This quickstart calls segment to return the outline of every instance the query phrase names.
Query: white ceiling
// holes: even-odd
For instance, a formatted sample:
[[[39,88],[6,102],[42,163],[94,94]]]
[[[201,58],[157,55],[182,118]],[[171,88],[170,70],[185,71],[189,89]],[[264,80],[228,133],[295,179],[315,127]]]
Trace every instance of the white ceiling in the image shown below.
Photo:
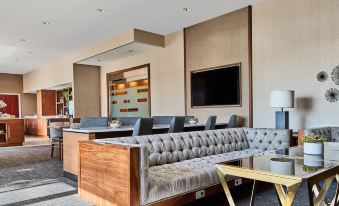
[[[160,34],[166,34],[177,31],[183,28],[200,22],[235,10],[250,5],[254,5],[262,0],[23,0],[1,0],[0,13],[0,73],[12,73],[23,74],[46,64],[97,42],[101,40],[121,33],[133,28],[136,28]],[[190,12],[183,12],[184,7],[192,8]],[[101,13],[96,10],[100,7],[106,11]],[[42,21],[49,21],[49,25],[42,24]],[[23,39],[26,41],[19,41]]]
[[[77,62],[78,64],[82,64],[98,66],[103,66],[108,64],[115,60],[145,52],[150,51],[151,49],[157,47],[155,46],[149,45],[141,43],[135,42],[133,42],[128,44],[106,52],[96,55],[87,59]]]

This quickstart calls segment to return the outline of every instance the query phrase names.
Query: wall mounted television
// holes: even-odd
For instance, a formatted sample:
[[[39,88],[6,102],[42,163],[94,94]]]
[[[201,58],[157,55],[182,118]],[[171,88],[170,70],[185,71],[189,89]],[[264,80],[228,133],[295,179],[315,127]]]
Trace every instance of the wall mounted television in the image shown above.
[[[233,65],[225,66],[195,71],[191,72],[191,107],[211,107],[234,106],[241,106],[241,72],[241,68],[240,64],[235,64]]]

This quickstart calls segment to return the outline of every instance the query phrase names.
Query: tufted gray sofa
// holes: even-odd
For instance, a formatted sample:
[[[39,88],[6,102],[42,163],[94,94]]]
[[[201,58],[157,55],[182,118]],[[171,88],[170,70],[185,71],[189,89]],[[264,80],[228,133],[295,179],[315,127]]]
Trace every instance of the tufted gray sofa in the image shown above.
[[[317,127],[319,128],[315,128],[305,129],[304,131],[304,135],[318,134],[321,135],[325,136],[329,139],[326,141],[333,142],[339,142],[339,127]]]
[[[191,132],[129,137],[92,140],[99,144],[111,144],[126,145],[140,147],[140,159],[139,166],[140,186],[140,205],[146,205],[182,194],[194,191],[216,185],[220,183],[214,164],[237,158],[247,157],[261,153],[266,150],[270,150],[283,149],[289,147],[289,131],[282,129],[262,129],[240,128],[227,129]]]

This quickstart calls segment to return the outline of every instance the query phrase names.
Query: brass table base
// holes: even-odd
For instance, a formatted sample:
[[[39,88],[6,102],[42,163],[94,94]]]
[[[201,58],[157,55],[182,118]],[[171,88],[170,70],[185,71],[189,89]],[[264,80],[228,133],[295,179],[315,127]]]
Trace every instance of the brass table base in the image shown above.
[[[270,183],[274,184],[279,199],[280,205],[285,206],[291,206],[302,181],[302,178],[284,175],[275,174],[267,172],[262,171],[258,171],[250,169],[224,165],[220,164],[216,164],[217,171],[223,188],[230,206],[234,206],[236,205],[233,199],[229,188],[225,179],[225,175],[231,175],[254,180],[252,192],[250,205],[253,206],[255,198],[255,192],[257,185],[257,181],[261,181]],[[309,197],[310,205],[319,206],[339,206],[339,174],[334,175],[330,172],[325,172],[318,175],[313,178],[307,179]],[[336,193],[334,198],[330,203],[326,203],[325,196],[329,189],[334,179],[336,179],[337,185]],[[323,181],[324,179],[324,184],[320,188],[319,182]],[[285,192],[284,185],[287,189]]]

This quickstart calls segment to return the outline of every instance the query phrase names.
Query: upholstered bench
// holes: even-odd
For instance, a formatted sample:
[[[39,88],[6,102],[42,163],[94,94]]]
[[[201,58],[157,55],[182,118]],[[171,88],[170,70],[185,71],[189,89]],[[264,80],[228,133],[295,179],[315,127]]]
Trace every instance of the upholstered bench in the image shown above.
[[[180,202],[168,200],[190,193],[215,186],[221,185],[214,164],[226,161],[259,154],[267,150],[283,149],[289,147],[289,130],[265,129],[235,128],[229,129],[179,133],[104,139],[80,143],[79,190],[80,197],[96,205],[149,205],[166,203],[166,205],[180,205]]]

